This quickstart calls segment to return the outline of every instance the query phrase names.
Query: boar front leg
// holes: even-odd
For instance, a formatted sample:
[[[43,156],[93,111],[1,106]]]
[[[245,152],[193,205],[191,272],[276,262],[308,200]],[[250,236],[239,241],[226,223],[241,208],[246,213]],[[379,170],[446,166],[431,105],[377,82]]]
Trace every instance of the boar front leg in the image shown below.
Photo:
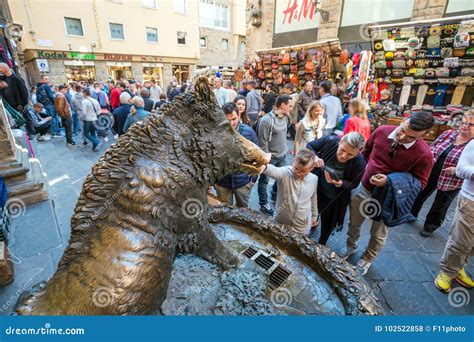
[[[219,266],[220,267],[225,270],[236,267],[240,264],[240,260],[239,256],[223,245],[222,243],[216,236],[209,226],[204,226],[200,231],[197,237],[197,246],[194,252],[195,255],[199,256],[208,261]]]

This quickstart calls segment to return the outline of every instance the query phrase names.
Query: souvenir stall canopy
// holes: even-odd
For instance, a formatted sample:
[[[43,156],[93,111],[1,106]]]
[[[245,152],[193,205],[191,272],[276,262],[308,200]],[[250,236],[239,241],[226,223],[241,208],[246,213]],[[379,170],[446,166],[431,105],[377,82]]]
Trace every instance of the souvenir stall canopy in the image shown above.
[[[372,104],[379,101],[383,90],[389,90],[392,104],[402,107],[406,115],[413,110],[431,111],[437,122],[436,127],[430,132],[429,139],[434,139],[441,133],[450,126],[455,126],[462,117],[462,112],[472,108],[474,96],[474,16],[462,16],[443,19],[403,23],[395,25],[372,26],[369,29],[374,57],[375,85],[371,100]],[[392,119],[392,123],[396,123],[397,119]]]
[[[278,88],[289,82],[293,83],[296,87],[302,87],[307,80],[318,82],[328,79],[335,80],[343,76],[344,68],[339,65],[339,56],[341,52],[340,44],[338,39],[330,40],[300,45],[283,47],[265,50],[256,50],[257,57],[252,61],[245,61],[244,66],[247,77],[257,80],[261,88],[265,88],[266,84],[271,84]]]

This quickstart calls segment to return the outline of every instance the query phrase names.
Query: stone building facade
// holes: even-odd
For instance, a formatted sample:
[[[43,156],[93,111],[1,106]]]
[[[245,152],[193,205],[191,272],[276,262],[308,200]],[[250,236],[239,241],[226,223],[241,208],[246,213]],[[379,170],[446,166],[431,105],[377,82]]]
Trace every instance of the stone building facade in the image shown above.
[[[73,6],[67,1],[55,1],[54,10],[37,1],[0,0],[8,2],[13,19],[23,25],[24,33],[20,44],[24,54],[24,67],[28,83],[35,84],[43,73],[48,75],[54,84],[75,81],[86,81],[87,79],[110,80],[128,79],[145,80],[155,79],[165,86],[176,76],[181,84],[192,77],[200,56],[199,42],[191,39],[197,26],[189,24],[198,22],[198,1],[178,0],[168,1],[138,0],[134,1],[122,0],[81,0],[81,6]],[[130,21],[130,18],[140,18],[140,20]]]
[[[219,0],[213,1],[195,0],[200,2],[199,11],[199,38],[197,43],[200,47],[200,57],[198,63],[198,67],[205,67],[209,66],[216,67],[226,67],[234,69],[243,63],[245,56],[246,33],[245,28],[245,8],[246,4],[245,0]],[[212,17],[216,13],[227,13],[218,17]],[[216,21],[221,24],[215,25]]]

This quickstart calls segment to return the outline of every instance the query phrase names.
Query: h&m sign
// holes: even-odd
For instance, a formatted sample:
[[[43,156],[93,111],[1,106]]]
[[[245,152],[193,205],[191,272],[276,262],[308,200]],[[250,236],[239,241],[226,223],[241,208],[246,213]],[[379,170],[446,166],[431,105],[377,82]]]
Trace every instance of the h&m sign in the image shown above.
[[[318,28],[320,16],[315,14],[316,6],[320,7],[318,0],[277,0],[275,8],[275,34]]]

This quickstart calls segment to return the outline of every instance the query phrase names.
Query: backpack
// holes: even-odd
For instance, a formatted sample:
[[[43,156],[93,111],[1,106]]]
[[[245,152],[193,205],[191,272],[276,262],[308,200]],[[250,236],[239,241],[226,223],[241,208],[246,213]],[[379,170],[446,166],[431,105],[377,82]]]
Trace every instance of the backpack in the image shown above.
[[[273,130],[275,125],[275,118],[273,114],[272,116],[273,111],[269,112],[264,115],[258,118],[258,119],[252,127],[256,133],[256,134],[258,138],[258,133],[260,122],[260,120],[264,117],[268,115],[271,117],[271,123],[268,140],[269,143],[272,139]],[[288,117],[285,118],[288,120]]]

